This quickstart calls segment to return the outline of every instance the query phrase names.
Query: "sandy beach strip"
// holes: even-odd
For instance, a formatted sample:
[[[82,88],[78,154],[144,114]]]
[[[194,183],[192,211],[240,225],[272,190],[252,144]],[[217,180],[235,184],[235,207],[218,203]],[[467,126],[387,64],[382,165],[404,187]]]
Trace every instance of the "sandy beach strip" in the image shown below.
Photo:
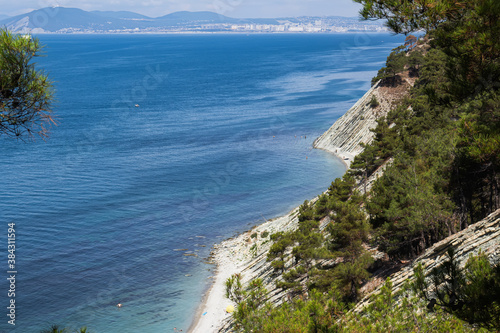
[[[227,306],[234,305],[230,300],[225,297],[225,282],[232,275],[238,273],[242,273],[243,283],[254,278],[248,269],[257,258],[261,258],[266,255],[272,243],[268,235],[281,231],[286,231],[295,229],[298,224],[298,206],[289,213],[285,215],[268,221],[252,229],[233,238],[229,238],[221,243],[214,246],[214,253],[213,258],[217,266],[217,269],[212,284],[196,314],[195,320],[188,331],[194,333],[207,333],[218,332],[221,327],[230,320],[230,314],[226,313]],[[253,233],[258,236],[252,237]],[[262,237],[267,233],[267,237]]]
[[[254,228],[235,237],[227,239],[219,244],[214,245],[214,250],[213,259],[217,267],[213,280],[213,284],[206,294],[197,312],[193,323],[187,332],[194,333],[207,333],[218,332],[230,319],[231,315],[225,312],[228,305],[235,305],[230,300],[225,297],[225,281],[234,274],[238,273],[242,273],[242,282],[245,283],[255,278],[255,273],[250,268],[256,264],[256,258],[265,258],[272,243],[268,236],[264,238],[261,236],[266,230],[269,235],[281,231],[295,230],[298,225],[298,206],[287,214],[268,221]],[[340,153],[332,149],[324,149],[341,159],[348,169],[355,155],[344,151]],[[318,197],[316,197],[309,202],[315,202]],[[258,236],[253,238],[251,237],[255,232]]]
[[[247,282],[256,277],[254,275],[249,268],[255,264],[255,257],[266,257],[272,243],[269,239],[269,236],[265,238],[261,236],[266,230],[269,235],[281,231],[295,230],[298,225],[298,213],[299,207],[297,207],[285,215],[268,221],[256,227],[233,238],[230,238],[218,244],[214,245],[214,250],[213,259],[217,267],[215,274],[213,278],[213,283],[197,311],[195,320],[187,332],[196,333],[207,333],[218,332],[230,319],[231,315],[225,312],[228,305],[234,305],[230,300],[225,297],[225,283],[228,278],[237,273],[242,273],[242,281]],[[349,152],[328,147],[329,149],[322,148],[342,160],[347,170],[356,155]],[[250,236],[255,233],[259,236],[253,238]],[[315,202],[318,197],[316,197],[310,202]],[[252,250],[253,245],[257,248]]]
[[[225,281],[233,274],[238,272],[238,267],[235,263],[229,262],[225,259],[221,260],[216,259],[217,265],[217,269],[214,278],[214,282],[205,296],[203,302],[197,311],[196,316],[196,322],[190,327],[189,332],[204,332],[208,333],[213,332],[217,332],[219,327],[224,320],[229,318],[231,316],[225,310],[227,306],[233,303],[225,297]]]
[[[268,221],[248,231],[214,246],[213,259],[217,266],[212,286],[207,293],[197,312],[193,323],[188,331],[192,333],[206,333],[219,332],[220,328],[225,326],[232,316],[225,311],[228,305],[235,305],[225,297],[225,282],[232,274],[241,273],[243,284],[253,279],[257,273],[253,268],[265,259],[272,243],[269,238],[260,236],[266,231],[269,235],[281,231],[295,230],[298,225],[298,207],[285,215]],[[356,154],[338,147],[327,145],[318,148],[325,150],[339,158],[345,165],[348,170]],[[250,237],[255,233],[258,237]],[[317,197],[309,201],[316,201]]]

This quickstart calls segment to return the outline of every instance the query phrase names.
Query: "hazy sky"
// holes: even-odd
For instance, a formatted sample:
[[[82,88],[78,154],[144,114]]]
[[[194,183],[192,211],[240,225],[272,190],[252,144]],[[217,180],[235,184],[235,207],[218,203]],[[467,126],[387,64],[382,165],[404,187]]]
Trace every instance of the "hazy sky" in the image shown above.
[[[17,15],[36,9],[53,6],[71,7],[87,10],[109,10],[118,11],[123,10],[132,11],[152,17],[162,16],[177,11],[213,11],[230,17],[247,18],[261,18],[308,15],[313,16],[357,16],[360,6],[351,0],[13,0],[0,0],[0,14]]]

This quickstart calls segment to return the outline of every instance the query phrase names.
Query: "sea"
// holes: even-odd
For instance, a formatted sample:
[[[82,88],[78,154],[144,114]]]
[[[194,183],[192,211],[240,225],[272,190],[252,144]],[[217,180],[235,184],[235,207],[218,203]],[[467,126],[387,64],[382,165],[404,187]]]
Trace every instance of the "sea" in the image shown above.
[[[86,325],[93,333],[155,333],[189,329],[216,267],[206,263],[211,247],[218,242],[285,213],[326,190],[331,182],[345,172],[344,162],[324,151],[312,149],[313,141],[326,130],[370,88],[370,80],[384,64],[390,50],[403,43],[402,37],[384,33],[346,33],[342,34],[248,34],[134,35],[38,35],[44,47],[43,56],[36,58],[36,67],[48,74],[55,88],[53,107],[56,122],[48,139],[20,140],[0,136],[0,263],[0,332],[38,333],[54,324],[75,329]],[[8,263],[7,240],[9,225],[15,225],[15,295],[8,296],[11,285]],[[15,326],[8,323],[9,306],[15,300]]]

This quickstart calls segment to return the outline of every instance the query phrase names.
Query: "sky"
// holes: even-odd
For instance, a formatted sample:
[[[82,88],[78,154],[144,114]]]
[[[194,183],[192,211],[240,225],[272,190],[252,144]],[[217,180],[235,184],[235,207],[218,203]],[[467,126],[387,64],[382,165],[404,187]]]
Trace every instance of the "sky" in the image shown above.
[[[231,17],[240,18],[268,18],[306,16],[346,16],[353,17],[358,16],[358,12],[361,6],[351,0],[15,0],[0,0],[0,14],[13,16],[29,12],[36,9],[55,6],[78,8],[89,11],[95,10],[112,11],[131,11],[152,17],[159,17],[177,11],[211,11]]]

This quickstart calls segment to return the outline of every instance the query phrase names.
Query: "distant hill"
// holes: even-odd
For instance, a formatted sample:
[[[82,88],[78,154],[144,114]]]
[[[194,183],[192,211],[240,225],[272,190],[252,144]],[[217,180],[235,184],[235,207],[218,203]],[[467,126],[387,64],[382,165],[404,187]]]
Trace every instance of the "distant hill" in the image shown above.
[[[157,18],[152,18],[132,12],[122,11],[117,12],[107,11],[98,11],[88,12],[80,9],[59,7],[52,8],[48,7],[25,14],[7,18],[0,20],[0,26],[5,26],[9,29],[15,31],[56,32],[62,32],[70,30],[75,30],[84,31],[88,30],[97,31],[104,31],[130,29],[142,29],[201,24],[224,24],[237,23],[243,21],[238,19],[233,19],[225,16],[210,12],[178,12],[170,14]]]
[[[180,11],[181,12],[176,12],[163,16],[155,18],[160,21],[166,21],[178,23],[190,23],[194,22],[209,23],[236,23],[240,20],[227,17],[223,15],[212,12],[204,11],[200,12],[196,12]]]
[[[274,19],[241,19],[231,18],[217,13],[206,11],[196,12],[180,11],[156,18],[157,21],[170,26],[175,25],[182,25],[205,24],[243,24],[247,23],[258,24],[278,24],[279,22]]]
[[[117,19],[112,19],[99,15],[81,10],[82,9],[57,7],[53,8],[48,7],[43,9],[33,11],[29,13],[16,16],[0,21],[0,26],[6,26],[9,30],[16,31],[51,32],[55,32],[67,29],[76,29],[85,30],[89,29],[96,30],[107,30],[123,28],[125,20]]]
[[[8,15],[0,14],[0,20],[2,20],[10,17]]]
[[[128,11],[93,11],[89,12],[103,17],[119,19],[132,20],[153,20],[153,18],[147,16],[132,12]]]
[[[66,33],[83,32],[92,33],[135,32],[216,31],[231,31],[233,25],[238,25],[238,31],[285,31],[283,24],[294,25],[303,25],[311,27],[316,25],[315,20],[323,20],[329,24],[336,21],[348,24],[356,23],[363,27],[373,23],[361,23],[355,18],[325,18],[307,17],[276,19],[238,19],[207,11],[195,12],[181,11],[154,18],[127,11],[94,11],[90,12],[75,8],[53,7],[48,7],[24,14],[0,19],[0,28],[5,27],[11,31],[25,33],[31,32],[36,33]],[[277,26],[282,25],[281,29],[266,27],[261,25]],[[306,31],[296,29],[292,31]]]
[[[244,24],[248,23],[257,24],[278,24],[278,21],[271,19],[236,19],[212,12],[205,11],[199,12],[190,12],[186,11],[176,12],[163,16],[155,18],[148,17],[143,15],[127,11],[95,11],[89,12],[75,8],[70,8],[58,7],[52,8],[48,7],[24,14],[13,17],[4,17],[0,19],[0,26],[4,26],[13,31],[22,32],[32,31],[33,32],[60,32],[83,31],[99,31],[103,32],[115,30],[154,29],[160,29],[164,27],[187,27],[199,25],[214,24]]]

